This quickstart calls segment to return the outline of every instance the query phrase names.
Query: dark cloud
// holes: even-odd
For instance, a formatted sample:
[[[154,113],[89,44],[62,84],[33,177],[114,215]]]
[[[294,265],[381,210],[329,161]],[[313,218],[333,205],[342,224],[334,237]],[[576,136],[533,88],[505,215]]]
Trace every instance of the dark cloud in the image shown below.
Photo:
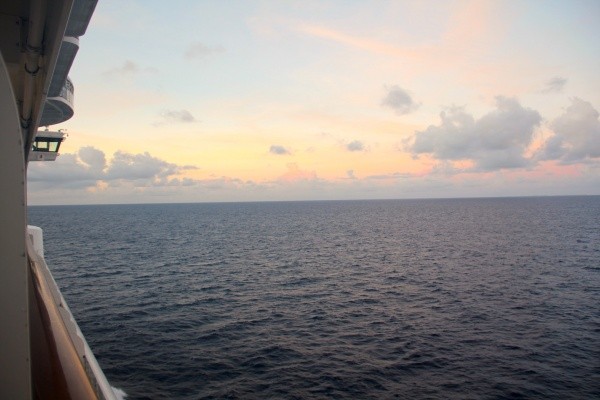
[[[365,179],[370,180],[391,180],[398,179],[402,180],[416,177],[413,174],[407,173],[394,172],[394,173],[387,174],[371,175],[366,177]]]
[[[154,186],[183,185],[190,184],[186,179],[180,179],[175,176],[186,170],[197,168],[192,166],[179,166],[154,157],[148,153],[138,154],[131,154],[119,151],[114,154],[112,159],[108,163],[103,152],[92,147],[84,147],[76,154],[61,154],[55,162],[39,162],[31,163],[28,169],[28,181],[38,186],[47,187],[87,188],[96,186],[101,182],[107,185],[114,186],[127,183],[137,187]]]
[[[195,59],[201,59],[213,55],[221,53],[225,51],[223,47],[219,46],[215,47],[211,47],[199,42],[195,42],[190,45],[186,51],[184,55],[186,59],[190,60]]]
[[[38,187],[47,188],[57,187],[77,189],[81,188],[94,187],[102,175],[102,171],[97,171],[89,165],[81,161],[77,154],[63,154],[58,157],[57,161],[51,162],[33,162],[29,163],[27,176],[28,182],[33,184]]]
[[[283,146],[279,145],[271,145],[269,151],[271,153],[277,155],[288,155],[292,153],[288,150],[288,149]]]
[[[162,120],[153,124],[156,126],[160,126],[168,124],[179,123],[193,123],[198,121],[195,118],[188,110],[183,109],[181,110],[166,110],[160,113]]]
[[[118,151],[114,155],[110,164],[106,170],[105,179],[109,181],[120,180],[148,180],[154,182],[163,182],[167,181],[169,176],[175,175],[180,171],[176,164],[169,163],[152,156],[146,152],[142,154],[131,154]]]
[[[546,82],[544,88],[542,89],[542,93],[562,92],[563,89],[567,82],[567,78],[558,77],[554,77]]]
[[[438,160],[473,160],[475,170],[493,170],[505,168],[513,168],[526,166],[531,161],[523,156],[532,140],[534,131],[541,121],[541,116],[537,111],[522,107],[515,98],[496,97],[496,109],[477,120],[471,115],[466,113],[463,108],[455,107],[441,113],[441,123],[437,126],[432,125],[423,131],[416,131],[413,142],[407,147],[415,156],[426,153],[430,154]]]
[[[106,165],[106,159],[105,155],[102,151],[98,150],[90,146],[80,148],[79,153],[78,151],[79,160],[89,167],[89,170],[95,172],[101,172],[105,169]]]
[[[552,121],[551,127],[554,132],[554,136],[550,137],[543,146],[538,156],[541,160],[559,160],[563,163],[572,163],[579,162],[591,159],[600,158],[600,127],[599,112],[588,102],[578,98],[573,98],[570,105],[561,116]]]
[[[405,90],[396,85],[392,85],[394,86],[386,87],[387,93],[381,103],[384,106],[392,108],[397,114],[402,115],[407,114],[417,109],[419,106],[412,98],[409,93]]]
[[[346,148],[347,150],[352,152],[363,151],[365,150],[365,146],[364,145],[361,141],[355,140],[346,145]]]

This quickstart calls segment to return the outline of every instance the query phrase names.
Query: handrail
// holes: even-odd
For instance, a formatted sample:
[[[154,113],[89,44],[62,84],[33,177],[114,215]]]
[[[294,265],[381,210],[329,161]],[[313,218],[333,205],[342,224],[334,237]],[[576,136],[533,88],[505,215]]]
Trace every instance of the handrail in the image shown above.
[[[29,241],[28,250],[31,272],[30,322],[31,328],[32,362],[32,377],[34,393],[39,398],[58,398],[116,400],[114,393],[71,313],[42,256],[35,251],[33,243]]]

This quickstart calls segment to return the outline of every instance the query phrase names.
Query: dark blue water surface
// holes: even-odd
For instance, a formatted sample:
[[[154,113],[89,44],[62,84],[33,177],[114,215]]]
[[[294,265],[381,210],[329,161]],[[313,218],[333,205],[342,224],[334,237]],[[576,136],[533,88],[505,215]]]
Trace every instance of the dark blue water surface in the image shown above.
[[[89,343],[112,385],[124,389],[130,398],[343,399],[583,399],[600,398],[600,197],[579,197],[378,201],[30,207],[29,222],[44,229],[47,262]]]

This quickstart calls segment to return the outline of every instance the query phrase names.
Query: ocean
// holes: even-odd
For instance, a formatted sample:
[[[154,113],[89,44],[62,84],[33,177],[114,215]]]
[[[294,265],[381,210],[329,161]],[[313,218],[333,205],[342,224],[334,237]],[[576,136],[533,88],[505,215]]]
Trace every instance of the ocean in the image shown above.
[[[600,196],[564,197],[414,200],[72,206],[30,206],[29,222],[44,229],[46,260],[83,333],[112,385],[124,390],[132,399],[600,399]]]

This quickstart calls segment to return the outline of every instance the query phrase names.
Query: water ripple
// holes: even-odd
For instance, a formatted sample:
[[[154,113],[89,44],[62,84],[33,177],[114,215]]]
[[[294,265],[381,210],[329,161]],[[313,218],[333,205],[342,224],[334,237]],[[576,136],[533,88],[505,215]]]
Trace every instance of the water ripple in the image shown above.
[[[573,197],[565,198],[215,204],[112,206],[31,207],[30,222],[44,228],[48,264],[112,385],[124,388],[131,398],[228,399],[316,399],[329,398],[392,399],[396,398],[459,399],[565,399],[600,398],[600,313],[597,305],[600,288],[600,197]]]

